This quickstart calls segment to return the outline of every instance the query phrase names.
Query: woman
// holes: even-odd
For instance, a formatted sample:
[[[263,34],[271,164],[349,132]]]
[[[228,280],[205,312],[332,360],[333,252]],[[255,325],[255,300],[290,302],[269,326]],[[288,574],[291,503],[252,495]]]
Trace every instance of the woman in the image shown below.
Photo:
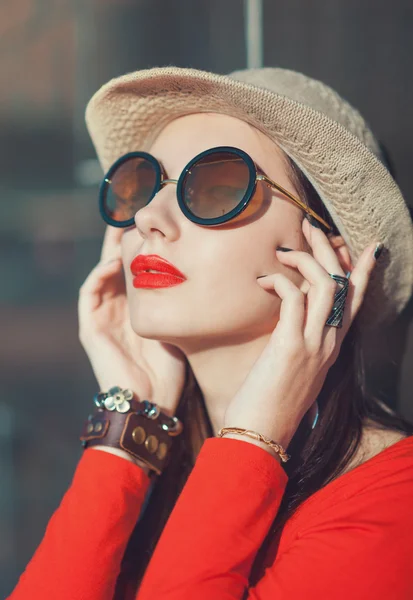
[[[79,335],[100,386],[95,414],[89,418],[81,437],[86,447],[70,487],[49,524],[43,540],[10,598],[119,599],[185,599],[412,598],[410,497],[413,491],[413,427],[374,397],[365,387],[361,332],[395,318],[411,297],[413,235],[408,209],[373,136],[360,114],[328,87],[301,74],[281,69],[244,70],[225,76],[189,69],[169,67],[145,70],[110,81],[92,98],[87,110],[88,127],[106,175],[100,193],[100,211],[107,225],[100,261],[81,287],[79,298]]]

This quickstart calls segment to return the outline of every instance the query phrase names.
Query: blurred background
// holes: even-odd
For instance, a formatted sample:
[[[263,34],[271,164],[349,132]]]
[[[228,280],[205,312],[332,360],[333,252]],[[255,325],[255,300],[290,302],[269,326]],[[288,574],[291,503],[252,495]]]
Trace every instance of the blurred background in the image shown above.
[[[209,70],[222,74],[250,66],[278,66],[297,70],[328,83],[361,111],[388,152],[407,203],[413,202],[413,120],[412,105],[413,7],[411,0],[287,0],[37,0],[15,0],[0,4],[0,239],[1,249],[0,272],[0,371],[2,392],[0,396],[0,598],[10,593],[41,539],[47,523],[69,485],[82,449],[78,440],[82,424],[89,413],[97,386],[89,362],[78,340],[77,305],[78,289],[99,258],[104,226],[97,209],[97,190],[102,175],[84,124],[85,103],[100,86],[113,77],[142,68],[171,65]],[[412,306],[411,302],[395,324],[371,333],[365,341],[369,359],[368,373],[373,389],[391,406],[413,421],[413,355]]]

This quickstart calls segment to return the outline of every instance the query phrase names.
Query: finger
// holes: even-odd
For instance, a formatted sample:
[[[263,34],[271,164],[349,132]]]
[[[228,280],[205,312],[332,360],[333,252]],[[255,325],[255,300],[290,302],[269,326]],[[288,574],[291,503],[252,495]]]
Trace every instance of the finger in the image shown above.
[[[302,225],[303,233],[307,241],[311,248],[313,256],[320,265],[329,273],[344,275],[343,269],[330,241],[326,235],[321,229],[311,226],[307,219],[304,217]]]
[[[102,245],[100,262],[106,263],[110,260],[121,256],[121,240],[125,229],[118,227],[114,227],[107,224],[104,236]]]
[[[352,284],[351,295],[349,290],[348,299],[346,303],[346,311],[349,315],[349,323],[351,324],[359,310],[363,302],[371,276],[377,262],[373,255],[378,242],[375,242],[367,246],[359,258],[351,274],[351,280]]]
[[[313,323],[317,323],[316,330],[321,330],[319,323],[325,316],[326,320],[332,308],[334,300],[334,296],[337,289],[337,283],[331,278],[323,267],[309,253],[301,251],[293,251],[286,254],[277,251],[277,256],[284,265],[297,269],[310,286],[307,293],[307,325],[312,329]]]
[[[336,274],[344,276],[345,274],[333,246],[334,246],[334,240],[328,238],[326,234],[318,228],[312,227],[306,218],[303,221],[303,232],[312,250],[314,258],[325,268],[328,273]],[[338,329],[333,328],[335,335],[335,339],[338,343],[341,337],[342,339],[351,325],[351,318],[348,307],[351,301],[353,294],[353,279],[351,274],[351,281],[349,280],[345,311],[344,312],[342,322],[342,327]],[[323,335],[323,341],[326,336],[330,334],[330,329],[319,323],[321,327],[317,327],[316,322],[309,325],[309,335]],[[336,293],[342,287],[338,284],[336,284]]]
[[[107,280],[120,270],[122,263],[121,258],[116,258],[104,263],[99,263],[89,274],[80,288],[79,293],[79,307],[82,313],[88,313],[96,309],[101,304],[103,288],[107,285]]]
[[[305,294],[286,276],[280,273],[277,273],[258,279],[257,283],[265,289],[273,289],[278,294],[282,301],[281,304],[279,322],[274,332],[276,331],[279,336],[281,327],[286,333],[286,342],[290,342],[294,340],[302,340],[305,317]]]
[[[313,256],[307,252],[294,251],[287,254],[280,252],[276,252],[283,264],[288,263],[288,266],[294,267],[299,270],[301,274],[310,284],[310,288],[307,293],[307,310],[304,337],[311,342],[312,346],[320,347],[322,343],[324,335],[325,324],[333,308],[335,295],[338,289],[338,284],[329,275],[325,268],[321,266]],[[337,275],[345,276],[341,267]]]

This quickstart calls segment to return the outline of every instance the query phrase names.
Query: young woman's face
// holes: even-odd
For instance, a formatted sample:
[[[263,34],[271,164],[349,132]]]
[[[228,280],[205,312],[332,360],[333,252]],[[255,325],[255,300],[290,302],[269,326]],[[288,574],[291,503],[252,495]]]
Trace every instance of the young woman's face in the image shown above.
[[[276,249],[279,245],[301,250],[306,246],[301,227],[304,212],[290,200],[277,191],[270,190],[259,181],[257,191],[246,210],[230,222],[214,227],[201,226],[188,220],[178,206],[175,184],[166,184],[148,204],[135,214],[135,226],[126,229],[122,238],[122,254],[125,271],[128,301],[132,327],[141,336],[174,344],[184,352],[219,345],[241,343],[272,331],[278,320],[281,300],[276,293],[262,289],[256,282],[258,276],[282,271],[299,286],[303,278],[298,272],[282,265],[276,258]],[[284,161],[279,149],[269,138],[243,121],[226,115],[197,113],[178,118],[168,124],[157,137],[149,152],[161,162],[169,179],[178,179],[182,170],[191,159],[204,150],[217,146],[234,146],[246,151],[268,176],[292,193],[298,195],[289,179]],[[185,282],[171,287],[151,289],[134,287],[130,264],[137,254],[157,254],[175,265],[186,277]]]

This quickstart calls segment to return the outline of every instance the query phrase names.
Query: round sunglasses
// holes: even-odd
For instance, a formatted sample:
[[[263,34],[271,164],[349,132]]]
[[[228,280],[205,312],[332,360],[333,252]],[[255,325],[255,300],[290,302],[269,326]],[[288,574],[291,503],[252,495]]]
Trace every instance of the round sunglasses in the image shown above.
[[[222,146],[209,149],[195,156],[183,169],[178,180],[168,179],[164,169],[158,160],[149,153],[138,151],[128,153],[119,158],[106,173],[99,192],[99,208],[103,220],[110,225],[117,227],[128,227],[135,224],[134,218],[137,211],[149,203],[163,186],[169,183],[177,184],[177,197],[179,206],[184,215],[193,222],[205,226],[215,226],[232,220],[246,209],[257,188],[257,183],[261,181],[270,188],[277,189],[322,224],[327,231],[331,230],[331,226],[304,203],[268,177],[245,151],[231,146]]]

